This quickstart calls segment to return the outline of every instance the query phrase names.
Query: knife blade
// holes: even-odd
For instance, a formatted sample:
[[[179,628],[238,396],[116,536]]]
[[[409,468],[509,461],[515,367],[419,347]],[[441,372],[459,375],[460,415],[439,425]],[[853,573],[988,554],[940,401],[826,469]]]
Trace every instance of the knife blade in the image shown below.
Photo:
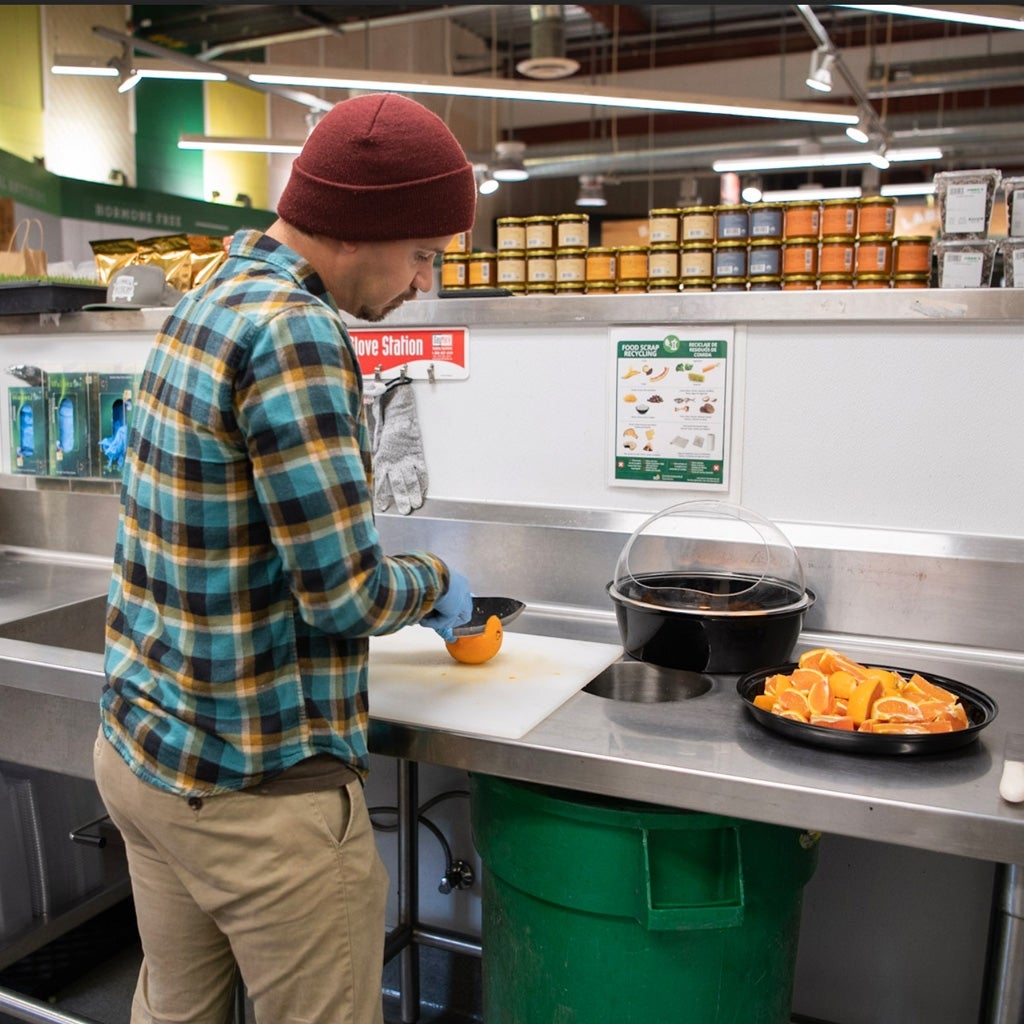
[[[496,615],[504,627],[516,619],[526,607],[525,602],[505,597],[487,597],[473,596],[473,612],[468,622],[453,628],[455,637],[476,635],[483,632],[490,616]]]

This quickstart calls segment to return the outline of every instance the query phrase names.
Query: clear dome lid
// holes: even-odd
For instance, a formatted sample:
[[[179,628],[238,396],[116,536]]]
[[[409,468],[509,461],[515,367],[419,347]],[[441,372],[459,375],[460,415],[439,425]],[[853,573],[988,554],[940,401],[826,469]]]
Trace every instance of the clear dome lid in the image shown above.
[[[795,549],[777,526],[745,507],[716,500],[694,500],[672,506],[647,519],[634,531],[619,556],[612,590],[619,599],[658,607],[716,613],[764,612],[798,607],[808,602],[802,566]]]

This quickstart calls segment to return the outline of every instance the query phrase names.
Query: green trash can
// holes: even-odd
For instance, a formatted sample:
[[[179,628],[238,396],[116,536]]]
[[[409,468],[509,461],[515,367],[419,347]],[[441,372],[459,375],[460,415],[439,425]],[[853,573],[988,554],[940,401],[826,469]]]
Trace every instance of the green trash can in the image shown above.
[[[789,1024],[802,891],[816,867],[818,834],[738,819],[606,798],[479,775],[471,775],[473,836],[482,862],[483,1017],[487,1024]]]

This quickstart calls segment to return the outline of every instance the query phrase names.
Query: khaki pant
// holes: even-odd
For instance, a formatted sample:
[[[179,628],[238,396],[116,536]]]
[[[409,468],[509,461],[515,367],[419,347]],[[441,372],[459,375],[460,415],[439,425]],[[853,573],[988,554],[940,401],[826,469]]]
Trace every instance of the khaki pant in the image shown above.
[[[189,801],[146,784],[134,775],[101,733],[94,748],[95,778],[108,812],[124,838],[144,956],[132,1007],[131,1024],[227,1024],[231,1018],[237,962],[260,1024],[382,1024],[381,991],[387,873],[378,855],[359,780],[340,789],[289,795],[226,794]]]

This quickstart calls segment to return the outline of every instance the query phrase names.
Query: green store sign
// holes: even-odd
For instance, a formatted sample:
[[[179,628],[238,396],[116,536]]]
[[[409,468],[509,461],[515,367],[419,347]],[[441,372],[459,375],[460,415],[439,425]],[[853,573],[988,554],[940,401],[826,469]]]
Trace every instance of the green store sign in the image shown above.
[[[57,176],[36,165],[0,150],[0,197],[9,197],[18,202],[60,217],[96,222],[123,224],[128,229],[139,229],[149,234],[184,233],[219,235],[246,228],[265,229],[275,220],[276,215],[270,211],[211,203],[148,190],[109,185]]]

